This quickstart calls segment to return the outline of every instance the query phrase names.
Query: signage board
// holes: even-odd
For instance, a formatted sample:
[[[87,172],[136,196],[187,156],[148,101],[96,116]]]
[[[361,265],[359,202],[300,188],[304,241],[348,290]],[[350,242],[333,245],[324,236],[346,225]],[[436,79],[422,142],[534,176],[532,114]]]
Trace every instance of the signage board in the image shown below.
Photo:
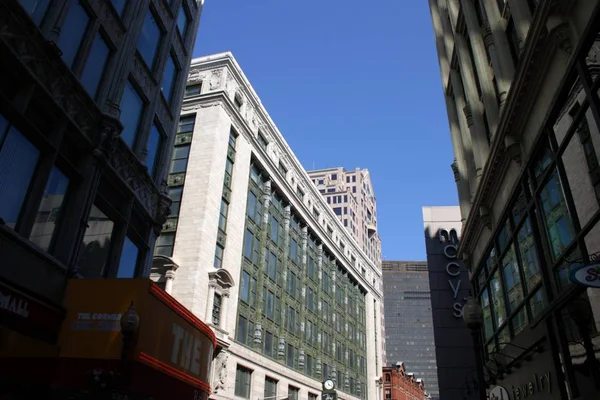
[[[64,299],[64,307],[68,310],[59,340],[61,350],[60,358],[120,359],[123,342],[120,330],[120,318],[132,302],[139,317],[139,326],[133,338],[134,358],[141,362],[164,371],[172,371],[175,375],[183,373],[201,386],[208,385],[211,361],[216,340],[212,331],[172,297],[147,279],[78,279],[69,281]]]
[[[569,276],[571,281],[576,284],[583,286],[596,288],[600,288],[600,263],[592,263],[594,264],[583,265],[571,267]]]

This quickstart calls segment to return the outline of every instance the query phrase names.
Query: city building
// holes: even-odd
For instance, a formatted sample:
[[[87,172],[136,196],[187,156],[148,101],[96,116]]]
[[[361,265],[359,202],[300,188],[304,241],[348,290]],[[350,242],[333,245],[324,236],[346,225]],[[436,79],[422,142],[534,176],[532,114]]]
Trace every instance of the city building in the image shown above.
[[[0,182],[0,252],[3,258],[0,273],[1,310],[0,327],[0,357],[10,353],[11,357],[59,354],[57,343],[63,312],[63,296],[69,278],[124,278],[149,277],[156,239],[167,216],[169,203],[164,185],[190,59],[202,8],[202,1],[60,0],[50,1],[2,0],[0,4]],[[34,373],[26,370],[24,388],[33,387]]]
[[[352,171],[347,171],[342,167],[307,171],[310,177],[338,218],[359,244],[370,259],[378,266],[381,262],[381,241],[377,231],[377,205],[369,170],[357,168]]]
[[[213,365],[212,399],[249,399],[283,397],[306,400],[321,398],[322,382],[329,378],[335,380],[339,399],[377,399],[377,382],[381,377],[381,277],[379,268],[363,251],[327,204],[269,116],[256,93],[231,53],[222,53],[194,59],[191,66],[168,181],[172,202],[171,212],[157,245],[156,254],[163,259],[155,265],[154,279],[171,287],[173,296],[200,318],[209,321],[221,350]]]
[[[429,276],[427,262],[421,261],[390,261],[384,260],[382,264],[383,287],[385,316],[385,349],[388,365],[394,365],[400,361],[411,367],[409,370],[425,382],[427,391],[434,400],[438,398],[436,358],[433,327]]]
[[[468,270],[456,256],[461,230],[461,217],[459,207],[427,207],[422,208],[427,259],[429,287],[431,297],[429,314],[432,318],[437,372],[436,388],[440,400],[481,400],[474,388],[477,381],[477,374],[472,336],[462,317],[462,309],[470,290]],[[430,386],[425,379],[428,390]]]
[[[382,384],[384,400],[425,400],[431,398],[426,393],[423,380],[413,373],[411,372],[406,372],[404,362],[397,362],[395,366],[385,366],[383,369],[383,380]]]
[[[599,1],[589,1],[501,1],[429,0],[455,158],[453,165],[460,203],[462,226],[458,257],[464,261],[470,272],[472,290],[483,308],[483,325],[475,343],[481,342],[486,385],[492,393],[510,394],[513,399],[531,396],[547,399],[593,399],[599,396],[599,356],[600,300],[593,279],[593,263],[600,248],[598,169],[600,102],[598,97]],[[587,281],[576,273],[582,268],[588,268],[592,275]]]

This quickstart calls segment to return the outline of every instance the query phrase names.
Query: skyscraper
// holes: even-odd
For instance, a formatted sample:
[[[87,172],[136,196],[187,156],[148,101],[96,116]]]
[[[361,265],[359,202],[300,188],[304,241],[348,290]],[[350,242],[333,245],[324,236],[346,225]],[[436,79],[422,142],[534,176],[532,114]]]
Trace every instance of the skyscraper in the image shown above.
[[[231,53],[223,53],[193,59],[168,178],[169,190],[173,205],[157,245],[153,278],[165,284],[176,298],[197,316],[210,322],[222,349],[214,364],[213,397],[217,399],[245,398],[252,399],[286,395],[291,399],[316,399],[321,397],[322,381],[332,379],[345,399],[376,399],[376,378],[381,378],[381,278],[380,271],[329,208],[279,131]]]
[[[429,277],[427,263],[418,261],[390,261],[384,260],[382,264],[385,318],[386,352],[386,358],[389,365],[394,366],[399,362],[405,364],[407,373],[414,373],[416,377],[424,380],[426,392],[435,400],[439,397],[434,337],[433,330]]]
[[[377,231],[377,208],[376,199],[369,171],[357,168],[351,172],[339,167],[307,171],[310,177],[345,228],[361,246],[363,250],[375,264],[379,265],[381,261],[381,241]]]
[[[149,277],[155,240],[167,215],[169,201],[161,184],[165,177],[190,57],[193,47],[202,7],[202,1],[188,0],[159,1],[107,0],[2,0],[0,4],[0,185],[0,252],[2,256],[0,292],[4,299],[30,305],[32,315],[17,323],[2,316],[8,332],[23,340],[9,343],[12,349],[36,349],[40,346],[55,346],[59,325],[36,325],[36,317],[51,322],[61,308],[67,277]]]
[[[548,382],[537,382],[536,391],[543,391],[546,399],[594,398],[599,396],[597,381],[599,352],[600,298],[589,280],[577,278],[577,270],[593,267],[600,248],[599,132],[600,112],[598,65],[600,22],[598,1],[429,0],[455,159],[452,165],[458,190],[462,220],[461,236],[457,254],[447,253],[464,261],[470,272],[472,290],[484,311],[480,335],[475,335],[484,360],[485,386],[498,392],[513,391],[513,397],[523,396],[515,388],[530,382],[530,371],[545,371]],[[457,273],[456,265],[450,264],[451,273]]]

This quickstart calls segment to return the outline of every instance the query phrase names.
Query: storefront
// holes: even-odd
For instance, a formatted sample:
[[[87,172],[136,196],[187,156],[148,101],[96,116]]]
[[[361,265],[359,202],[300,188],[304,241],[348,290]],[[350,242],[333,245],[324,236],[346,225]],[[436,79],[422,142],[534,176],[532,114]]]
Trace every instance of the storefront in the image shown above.
[[[38,385],[38,393],[51,398],[114,398],[115,393],[130,399],[177,399],[204,400],[210,395],[209,376],[216,340],[212,330],[151,281],[146,279],[81,279],[68,282],[63,305],[67,311],[58,340],[58,357],[34,355],[28,358],[10,358],[3,362],[0,372],[17,382]],[[22,388],[15,385],[11,399],[24,398]]]

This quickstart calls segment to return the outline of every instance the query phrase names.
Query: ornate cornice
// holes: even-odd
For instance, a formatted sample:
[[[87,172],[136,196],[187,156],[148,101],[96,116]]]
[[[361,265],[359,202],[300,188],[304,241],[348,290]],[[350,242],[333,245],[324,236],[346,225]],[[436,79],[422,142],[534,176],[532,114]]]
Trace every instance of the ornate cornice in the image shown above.
[[[519,135],[528,119],[530,110],[537,98],[538,90],[550,64],[550,60],[562,43],[558,40],[562,35],[546,34],[546,24],[549,15],[555,12],[563,12],[561,7],[569,7],[567,0],[558,0],[541,2],[536,12],[535,19],[530,28],[528,37],[521,55],[521,60],[516,71],[497,130],[494,136],[490,151],[469,215],[463,228],[461,242],[458,256],[463,258],[471,253],[484,228],[493,229],[491,215],[488,209],[488,204],[493,204],[495,198],[502,185],[503,178],[512,160],[520,161],[520,148],[517,154],[515,145],[519,146]]]

